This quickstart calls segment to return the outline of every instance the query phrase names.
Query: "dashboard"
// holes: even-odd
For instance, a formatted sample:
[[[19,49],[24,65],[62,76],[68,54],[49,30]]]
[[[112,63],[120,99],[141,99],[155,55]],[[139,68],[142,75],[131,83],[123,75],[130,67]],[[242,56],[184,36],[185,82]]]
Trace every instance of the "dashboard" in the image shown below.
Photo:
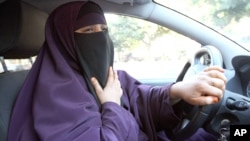
[[[232,61],[233,66],[236,72],[236,75],[238,75],[240,83],[241,83],[242,88],[242,92],[244,96],[250,97],[250,56],[237,56],[233,58]]]

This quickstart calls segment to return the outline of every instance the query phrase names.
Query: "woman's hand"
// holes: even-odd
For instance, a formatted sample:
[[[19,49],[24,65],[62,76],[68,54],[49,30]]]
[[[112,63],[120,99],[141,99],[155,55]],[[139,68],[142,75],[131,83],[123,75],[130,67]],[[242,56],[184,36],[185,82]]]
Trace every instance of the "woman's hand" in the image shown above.
[[[220,67],[214,66],[206,68],[203,72],[202,72],[187,80],[180,82],[178,82],[171,87],[170,91],[170,95],[171,101],[175,101],[179,99],[182,99],[188,103],[194,105],[204,105],[217,103],[223,96],[225,88],[226,82],[226,78],[224,74],[224,70]]]
[[[118,78],[118,75],[116,71],[113,71],[112,67],[110,67],[107,81],[106,86],[105,85],[104,89],[101,87],[97,79],[93,77],[94,78],[91,78],[92,85],[93,85],[97,95],[101,103],[102,104],[106,102],[114,102],[118,104],[119,105],[121,104],[121,100],[120,100],[122,95],[122,91],[120,82]]]

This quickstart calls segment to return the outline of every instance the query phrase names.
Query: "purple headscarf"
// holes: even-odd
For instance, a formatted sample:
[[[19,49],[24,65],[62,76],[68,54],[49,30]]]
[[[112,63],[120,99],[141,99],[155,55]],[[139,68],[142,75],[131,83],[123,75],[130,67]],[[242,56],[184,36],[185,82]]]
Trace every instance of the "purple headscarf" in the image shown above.
[[[75,30],[76,30],[82,27],[96,24],[107,24],[105,19],[104,14],[101,8],[102,7],[100,7],[96,4],[92,2],[88,2],[82,6],[78,14],[77,19],[75,25]]]
[[[45,32],[45,41],[35,62],[19,94],[14,108],[10,126],[9,135],[9,140],[16,140],[13,138],[18,138],[19,134],[18,130],[27,122],[31,122],[32,124],[33,117],[32,113],[37,112],[32,106],[32,101],[34,101],[34,95],[42,96],[45,93],[51,93],[51,99],[57,99],[53,96],[64,95],[68,95],[70,100],[70,95],[73,93],[89,93],[90,97],[90,102],[96,103],[98,106],[98,101],[89,80],[84,79],[84,77],[90,78],[91,76],[85,73],[86,71],[83,67],[79,61],[79,56],[77,52],[77,44],[76,46],[74,31],[79,27],[87,25],[104,22],[100,24],[105,24],[106,22],[104,17],[100,16],[101,14],[97,12],[89,11],[85,14],[81,15],[83,13],[78,14],[81,9],[86,3],[90,3],[94,4],[93,2],[75,1],[77,2],[72,2],[62,5],[53,11],[48,18],[46,25]],[[88,19],[94,15],[98,15],[97,19]],[[36,97],[36,99],[42,98],[44,97]],[[102,12],[100,9],[96,11]],[[87,18],[88,22],[84,22]],[[109,67],[113,62],[111,61]],[[92,70],[86,70],[90,72]],[[114,58],[109,58],[112,60]],[[34,137],[31,139],[27,140],[32,140]]]

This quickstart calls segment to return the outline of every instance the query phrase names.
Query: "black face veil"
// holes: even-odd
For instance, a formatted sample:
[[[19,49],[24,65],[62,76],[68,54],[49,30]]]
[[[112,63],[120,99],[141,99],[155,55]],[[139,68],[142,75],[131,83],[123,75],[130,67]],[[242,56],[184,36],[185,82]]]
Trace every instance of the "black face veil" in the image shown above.
[[[95,77],[96,77],[99,82],[104,89],[107,80],[108,72],[110,66],[113,66],[113,57],[114,51],[112,42],[110,39],[107,31],[102,31],[104,32],[100,32],[88,34],[75,33],[75,41],[76,39],[79,60],[81,64],[82,68],[84,72],[87,76],[88,78]]]
[[[110,66],[113,66],[114,50],[113,44],[109,36],[108,31],[100,31],[102,32],[88,33],[74,33],[74,36],[76,44],[77,53],[80,64],[81,65],[84,77],[86,77],[87,84],[91,92],[95,97],[97,100],[97,97],[95,93],[95,91],[90,81],[91,77],[96,77],[103,89],[105,85],[107,80],[108,72]],[[105,21],[104,15],[100,7],[95,4],[91,2],[89,2],[83,6],[80,11],[78,17],[75,27],[75,29],[78,29],[82,27],[97,24],[106,24],[106,19]]]

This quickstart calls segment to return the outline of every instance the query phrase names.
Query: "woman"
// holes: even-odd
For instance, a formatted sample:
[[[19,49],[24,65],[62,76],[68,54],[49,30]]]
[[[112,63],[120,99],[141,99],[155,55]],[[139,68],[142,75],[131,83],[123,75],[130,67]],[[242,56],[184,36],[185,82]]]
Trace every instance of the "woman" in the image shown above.
[[[120,141],[145,141],[168,140],[166,134],[170,134],[172,130],[180,124],[181,118],[173,108],[172,105],[182,99],[191,104],[196,105],[204,105],[216,103],[222,98],[225,87],[226,79],[221,68],[217,67],[211,67],[189,80],[162,87],[154,87],[142,84],[123,71],[116,71],[112,70],[114,52],[112,42],[108,34],[108,30],[105,18],[102,10],[97,4],[90,2],[77,1],[68,3],[59,7],[50,14],[46,26],[46,37],[45,42],[20,92],[14,108],[9,131],[9,141],[80,141],[84,140],[91,141],[103,140]],[[190,140],[211,140],[216,138],[200,129]]]

